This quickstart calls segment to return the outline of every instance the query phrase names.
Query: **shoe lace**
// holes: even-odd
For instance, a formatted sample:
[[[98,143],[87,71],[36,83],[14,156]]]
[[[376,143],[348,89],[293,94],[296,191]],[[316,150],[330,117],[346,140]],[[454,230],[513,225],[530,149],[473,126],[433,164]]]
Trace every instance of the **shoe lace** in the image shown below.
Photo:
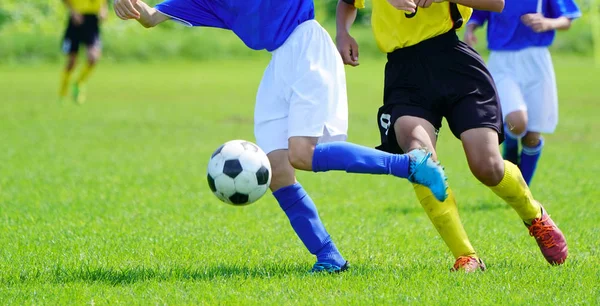
[[[551,225],[545,224],[549,217],[548,215],[545,215],[540,218],[534,220],[529,228],[529,232],[530,236],[532,236],[544,246],[544,247],[549,248],[556,246],[556,244],[551,233],[555,228]]]
[[[312,272],[320,272],[324,271],[332,273],[333,272],[337,272],[335,271],[340,270],[340,267],[333,265],[329,263],[321,263],[317,262],[319,263],[315,263],[311,271]]]
[[[408,178],[409,181],[414,182],[414,175],[417,171],[416,170],[420,167],[425,163],[426,163],[432,154],[431,152],[427,152],[427,153],[423,158],[423,159],[417,162],[415,159],[412,163],[411,161],[411,172]],[[424,179],[423,182],[424,183],[430,183],[428,180]]]

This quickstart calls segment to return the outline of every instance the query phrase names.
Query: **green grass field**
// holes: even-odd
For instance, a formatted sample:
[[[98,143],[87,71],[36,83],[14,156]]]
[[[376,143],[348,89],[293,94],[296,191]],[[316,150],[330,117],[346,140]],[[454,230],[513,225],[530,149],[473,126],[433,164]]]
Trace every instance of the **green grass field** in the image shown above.
[[[214,149],[229,139],[253,139],[252,114],[255,93],[266,60],[238,62],[172,63],[101,65],[89,83],[89,102],[82,106],[56,103],[59,66],[0,66],[0,304],[28,305],[193,304],[363,304],[486,305],[492,304],[587,305],[600,304],[600,213],[598,111],[600,72],[591,59],[555,57],[561,102],[559,131],[547,137],[547,145],[532,190],[565,232],[571,253],[565,266],[549,267],[515,212],[470,175],[459,142],[444,127],[438,151],[458,200],[463,221],[473,243],[489,268],[487,272],[468,275],[448,272],[454,261],[417,201],[409,183],[389,177],[350,175],[343,173],[299,173],[299,179],[314,198],[328,230],[353,268],[342,275],[308,275],[314,259],[304,248],[270,194],[251,206],[235,207],[221,203],[210,192],[205,180],[207,160]],[[375,116],[380,103],[383,61],[365,61],[358,69],[348,69],[351,141],[370,146],[379,144]]]

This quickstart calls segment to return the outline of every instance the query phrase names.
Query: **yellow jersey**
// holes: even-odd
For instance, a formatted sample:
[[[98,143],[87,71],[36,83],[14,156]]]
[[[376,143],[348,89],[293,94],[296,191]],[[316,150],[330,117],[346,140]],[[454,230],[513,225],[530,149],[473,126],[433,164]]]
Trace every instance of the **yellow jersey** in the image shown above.
[[[67,0],[71,3],[73,10],[81,14],[99,14],[104,4],[105,6],[107,0]]]
[[[417,7],[416,13],[410,14],[395,8],[385,0],[372,0],[373,5],[372,12],[372,29],[379,49],[385,53],[389,53],[397,49],[415,45],[422,41],[445,33],[453,29],[457,29],[466,24],[472,13],[472,9],[465,6],[453,4],[449,2],[434,3],[428,8]],[[455,13],[461,13],[458,17],[462,17],[462,24],[456,24],[451,15],[452,6],[454,6]],[[355,0],[353,5],[357,8],[365,8],[365,0]]]

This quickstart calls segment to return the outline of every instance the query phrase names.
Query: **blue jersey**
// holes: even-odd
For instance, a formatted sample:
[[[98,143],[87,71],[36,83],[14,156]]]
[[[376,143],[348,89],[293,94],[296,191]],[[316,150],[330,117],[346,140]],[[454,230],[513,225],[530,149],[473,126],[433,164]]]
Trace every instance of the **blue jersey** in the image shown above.
[[[298,25],[308,20],[314,19],[314,5],[312,0],[166,0],[156,6],[157,10],[175,20],[191,26],[200,26],[220,28],[231,30],[251,49],[273,51],[282,45]]]
[[[519,50],[530,47],[546,47],[551,45],[555,36],[555,31],[549,31],[541,33],[536,33],[521,21],[521,16],[530,13],[542,13],[545,17],[550,18],[566,17],[572,19],[580,17],[581,13],[576,3],[572,0],[506,0],[504,9],[502,13],[475,10],[469,22],[482,25],[487,21],[488,23],[487,35],[488,43],[488,48],[495,51],[510,50]]]

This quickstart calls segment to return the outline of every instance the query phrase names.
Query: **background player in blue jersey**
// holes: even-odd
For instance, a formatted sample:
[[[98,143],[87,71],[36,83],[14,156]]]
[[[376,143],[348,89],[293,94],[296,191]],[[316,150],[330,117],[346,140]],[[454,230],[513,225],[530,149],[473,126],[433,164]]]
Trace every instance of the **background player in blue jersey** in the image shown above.
[[[484,11],[474,11],[465,34],[465,41],[472,46],[477,42],[474,30],[488,22],[488,48],[492,51],[489,58],[488,66],[498,88],[505,123],[506,139],[504,143],[504,158],[518,165],[526,182],[530,184],[536,168],[544,143],[541,133],[553,133],[558,122],[558,102],[555,76],[552,62],[548,47],[552,44],[556,30],[568,29],[573,19],[582,16],[574,0],[506,0],[504,11],[500,13]],[[521,139],[522,149],[519,157],[519,139]]]
[[[271,188],[275,197],[286,214],[294,230],[310,252],[318,257],[312,271],[341,272],[349,266],[338,250],[320,220],[314,203],[295,178],[295,169],[319,172],[333,170],[341,170],[354,173],[391,174],[428,187],[441,202],[447,198],[445,178],[442,168],[430,158],[431,153],[418,149],[405,154],[392,154],[342,141],[346,139],[348,114],[344,66],[340,56],[328,33],[314,19],[314,4],[311,0],[166,0],[153,8],[139,0],[115,0],[114,10],[121,19],[137,19],[144,27],[152,27],[166,20],[173,19],[189,26],[205,26],[232,30],[249,48],[257,50],[265,49],[272,53],[272,58],[265,72],[257,93],[255,111],[255,135],[257,143],[268,155],[273,173]]]

